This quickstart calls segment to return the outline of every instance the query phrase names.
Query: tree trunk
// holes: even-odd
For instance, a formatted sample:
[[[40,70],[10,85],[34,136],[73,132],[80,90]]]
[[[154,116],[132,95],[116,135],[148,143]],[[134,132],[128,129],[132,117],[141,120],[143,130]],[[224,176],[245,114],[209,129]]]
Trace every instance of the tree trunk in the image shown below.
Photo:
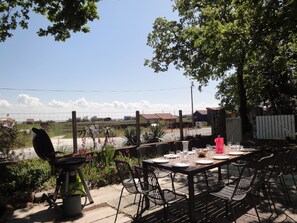
[[[243,137],[251,136],[249,135],[252,134],[252,127],[250,122],[248,118],[247,100],[246,91],[243,80],[243,67],[244,62],[239,66],[237,68],[237,76],[238,90],[240,103],[239,106],[239,110],[240,116],[242,123],[242,131]]]

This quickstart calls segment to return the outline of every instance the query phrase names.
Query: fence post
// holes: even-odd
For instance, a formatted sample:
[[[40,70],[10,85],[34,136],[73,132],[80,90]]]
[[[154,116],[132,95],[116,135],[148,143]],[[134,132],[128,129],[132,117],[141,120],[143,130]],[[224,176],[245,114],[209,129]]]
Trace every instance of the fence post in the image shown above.
[[[140,138],[140,116],[139,111],[136,111],[136,130],[137,142],[137,146],[140,146],[141,143]]]
[[[179,110],[179,120],[180,134],[180,140],[183,140],[184,139],[183,132],[183,123],[182,114],[182,110]]]
[[[77,124],[76,111],[72,111],[72,126],[73,142],[73,153],[77,153]]]

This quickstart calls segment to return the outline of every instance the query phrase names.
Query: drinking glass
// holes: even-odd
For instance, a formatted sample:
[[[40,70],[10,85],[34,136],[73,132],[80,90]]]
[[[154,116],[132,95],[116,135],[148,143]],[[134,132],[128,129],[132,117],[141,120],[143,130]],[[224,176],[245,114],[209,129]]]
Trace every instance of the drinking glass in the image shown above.
[[[206,158],[212,159],[214,154],[214,150],[212,146],[209,144],[207,144],[206,147],[208,151],[206,156],[208,157]]]
[[[240,147],[240,143],[238,142],[235,143],[236,147],[236,151],[239,151]]]

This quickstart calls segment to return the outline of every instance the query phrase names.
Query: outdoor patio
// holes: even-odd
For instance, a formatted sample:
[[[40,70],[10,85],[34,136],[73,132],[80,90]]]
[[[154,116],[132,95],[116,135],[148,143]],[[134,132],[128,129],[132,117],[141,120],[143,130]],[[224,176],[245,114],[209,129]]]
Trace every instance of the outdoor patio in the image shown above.
[[[122,186],[121,184],[118,185],[112,185],[100,188],[96,190],[90,190],[95,204],[87,204],[84,208],[82,214],[76,217],[68,218],[55,209],[49,209],[47,203],[35,204],[23,209],[15,210],[12,217],[7,221],[11,223],[30,222],[67,222],[110,223],[114,221],[120,193]],[[283,195],[280,188],[273,188],[273,197],[276,202],[276,206],[278,211],[278,215],[275,214],[271,215],[267,202],[263,199],[256,199],[258,204],[257,206],[262,222],[281,222],[292,223],[297,222],[297,192],[291,177],[286,177],[286,182],[290,189],[292,204],[287,206]],[[225,206],[223,202],[213,198],[211,198],[208,209],[210,222],[231,222],[232,217],[229,212],[228,218],[225,217]],[[120,211],[117,222],[120,223],[133,222],[132,216],[136,213],[137,205],[130,205],[134,199],[134,195],[130,195],[125,191],[122,201]],[[258,222],[256,214],[249,202],[234,203],[235,211],[237,218],[237,222],[244,223],[249,222]],[[180,202],[171,206],[169,211],[168,222],[189,222],[186,202]],[[206,222],[205,215],[205,193],[200,191],[201,188],[196,188],[195,206],[197,222]],[[155,223],[164,222],[163,217],[164,211],[159,207],[152,207],[143,214],[142,222]],[[176,188],[178,192],[187,193],[187,188],[185,184],[185,179],[182,175],[178,175],[176,179]],[[170,187],[170,180],[160,180],[162,188]],[[230,165],[230,169],[231,177],[237,173],[237,169]],[[227,172],[223,168],[223,173]],[[262,194],[260,198],[264,198]]]

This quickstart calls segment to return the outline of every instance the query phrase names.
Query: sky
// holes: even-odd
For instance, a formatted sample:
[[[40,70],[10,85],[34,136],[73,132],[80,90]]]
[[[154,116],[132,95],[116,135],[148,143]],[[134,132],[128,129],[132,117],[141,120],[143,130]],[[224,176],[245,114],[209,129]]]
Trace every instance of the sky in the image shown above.
[[[0,43],[0,116],[17,113],[21,114],[26,113],[70,113],[74,111],[88,113],[96,113],[96,116],[112,116],[116,113],[121,116],[133,114],[137,109],[141,113],[150,113],[169,112],[176,115],[180,109],[185,115],[191,112],[191,80],[183,75],[181,71],[171,68],[166,72],[156,73],[150,68],[144,65],[144,60],[152,58],[153,49],[146,45],[148,33],[152,31],[153,22],[158,17],[164,17],[171,21],[177,18],[177,13],[172,11],[172,2],[168,0],[104,0],[98,3],[98,10],[100,19],[88,24],[91,30],[89,34],[75,33],[65,42],[55,42],[52,36],[40,37],[35,33],[40,27],[47,27],[46,18],[32,13],[29,23],[29,29],[25,30],[19,29],[13,32],[14,36],[7,39],[4,43]],[[202,92],[197,91],[199,83],[194,81],[193,94],[193,109],[195,110],[218,106],[218,102],[215,98],[216,82],[211,82],[209,86],[202,88]]]

